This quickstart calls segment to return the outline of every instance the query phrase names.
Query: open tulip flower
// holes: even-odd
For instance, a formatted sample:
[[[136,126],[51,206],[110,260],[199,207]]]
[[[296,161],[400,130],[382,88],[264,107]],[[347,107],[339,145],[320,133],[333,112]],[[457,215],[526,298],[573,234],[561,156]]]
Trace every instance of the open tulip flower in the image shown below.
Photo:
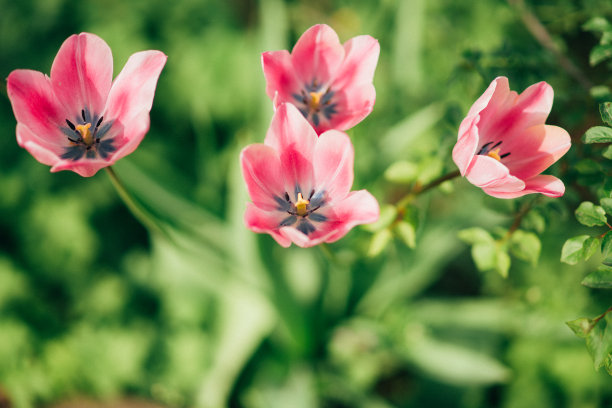
[[[353,165],[354,153],[352,143],[345,133],[335,130],[327,131],[318,137],[314,130],[294,105],[282,103],[276,111],[263,144],[253,144],[246,147],[241,154],[242,171],[252,203],[248,203],[245,218],[246,226],[257,233],[269,233],[282,247],[288,247],[292,242],[302,247],[309,247],[324,242],[332,242],[341,238],[355,225],[375,222],[379,215],[379,207],[375,198],[367,190],[350,191],[353,180]]]
[[[17,122],[17,140],[20,146],[25,148],[41,163],[52,166],[51,171],[71,170],[85,177],[93,176],[100,168],[108,166],[135,150],[149,129],[149,115],[158,78],[167,58],[162,52],[152,50],[135,53],[128,60],[124,68],[113,82],[113,62],[110,47],[100,38],[88,32],[71,36],[63,43],[52,65],[50,78],[38,71],[20,69],[11,72],[7,80],[8,93]]]
[[[473,184],[482,188],[485,193],[498,198],[513,198],[532,193],[541,193],[550,197],[563,196],[565,189],[563,182],[554,176],[540,174],[566,153],[571,146],[570,135],[563,128],[544,124],[552,106],[553,98],[553,88],[545,82],[536,83],[519,95],[515,91],[510,91],[507,77],[498,77],[493,81],[485,92],[472,106],[459,128],[458,140],[453,150],[453,159],[463,175]]]
[[[372,83],[380,49],[378,41],[367,35],[357,36],[347,41],[343,46],[334,30],[327,25],[319,24],[308,29],[299,39],[291,53],[285,50],[262,53],[262,65],[267,84],[266,91],[276,107],[285,102],[294,104],[319,134],[329,129],[345,130],[354,126],[362,120],[372,111],[375,100],[375,90]]]

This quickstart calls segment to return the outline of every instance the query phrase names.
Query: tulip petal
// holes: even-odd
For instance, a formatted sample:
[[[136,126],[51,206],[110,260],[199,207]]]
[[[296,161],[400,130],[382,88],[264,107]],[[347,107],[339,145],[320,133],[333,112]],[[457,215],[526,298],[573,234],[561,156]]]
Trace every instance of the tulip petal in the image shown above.
[[[375,69],[378,61],[380,50],[380,46],[377,40],[368,35],[361,35],[348,40],[344,45],[345,55],[344,60],[334,80],[333,89],[339,89],[354,86],[366,83],[372,84]]]
[[[514,176],[526,180],[534,176],[539,174],[554,163],[568,151],[571,146],[571,139],[567,131],[557,126],[540,124],[528,128],[523,132],[505,140],[503,145],[507,151],[512,153],[504,162]]]
[[[314,80],[320,85],[328,84],[340,66],[344,57],[345,51],[341,44],[337,35],[332,28],[324,24],[319,24],[311,27],[300,37],[293,49],[291,56],[293,66],[298,76],[304,84],[312,84]]]
[[[514,198],[533,193],[540,193],[550,197],[559,197],[563,195],[565,191],[564,183],[559,179],[550,175],[538,175],[526,181],[525,189],[514,192],[505,192],[483,189],[489,195],[499,198]]]
[[[278,209],[279,205],[279,199],[284,200],[284,196],[285,190],[280,160],[278,156],[277,151],[270,147],[262,144],[252,144],[242,150],[240,157],[242,172],[251,198],[254,204],[264,210],[269,211]]]
[[[315,184],[318,190],[325,191],[327,196],[332,199],[336,197],[344,198],[349,192],[353,182],[353,172],[354,152],[352,144],[349,137],[341,131],[331,130],[320,135],[314,151],[314,170]]]
[[[78,35],[71,35],[62,45],[54,60],[51,70],[51,80],[54,92],[65,108],[65,110],[74,116],[67,119],[74,120],[79,116],[82,109],[88,109],[93,114],[100,114],[103,110],[108,93],[111,86],[113,67],[112,53],[106,42],[97,36],[89,33],[82,33]]]
[[[465,133],[459,135],[459,138],[453,149],[452,154],[453,160],[459,168],[462,176],[464,177],[475,153],[478,146],[479,140],[478,128],[477,125],[480,119],[478,115],[474,116],[469,116],[464,119],[464,122],[470,120],[470,126],[461,126],[465,128]]]
[[[111,120],[118,121],[126,127],[128,122],[140,114],[142,110],[150,111],[152,106],[155,90],[159,76],[167,60],[167,56],[159,51],[150,51],[138,52],[131,55],[123,69],[115,79],[111,87],[106,106],[104,115],[107,120]]]
[[[330,129],[346,130],[351,128],[360,122],[372,112],[376,97],[375,87],[370,83],[369,83],[342,88],[335,92],[333,102],[336,106],[336,113],[331,116],[329,121],[322,121],[320,126],[316,126],[316,130],[319,134]]]
[[[150,119],[149,110],[145,109],[136,115],[128,122],[123,125],[118,121],[113,124],[111,129],[115,132],[114,135],[109,135],[109,137],[114,137],[113,143],[117,150],[111,154],[108,160],[112,163],[133,152],[143,140],[149,129],[150,123]]]
[[[373,223],[378,220],[380,212],[379,204],[372,194],[365,190],[358,190],[350,193],[341,201],[336,203],[329,211],[325,212],[325,216],[329,219],[326,223],[322,223],[323,231],[325,235],[324,242],[334,242],[346,235],[351,229],[357,225]]]
[[[51,144],[43,140],[29,129],[29,127],[22,123],[18,123],[16,130],[18,144],[32,154],[33,157],[41,163],[47,165],[52,165],[60,160],[59,155],[62,150],[60,146]]]
[[[287,50],[280,50],[282,51],[264,52],[261,58],[263,70],[266,81],[266,93],[274,102],[274,106],[278,106],[280,103],[293,101],[293,94],[299,94],[300,82],[296,77],[294,68],[292,64],[291,55]]]
[[[247,208],[244,217],[244,221],[246,226],[253,231],[259,233],[268,233],[283,247],[289,247],[291,243],[291,239],[288,238],[279,231],[279,225],[284,215],[280,212],[276,211],[265,211],[252,203],[247,203]]]
[[[280,157],[285,183],[286,192],[298,190],[306,194],[314,187],[313,178],[314,178],[312,160],[317,139],[317,134],[300,112],[291,104],[284,103],[279,106],[274,115],[269,129],[266,135],[264,143],[277,150]]]
[[[17,122],[26,125],[31,132],[39,136],[38,143],[43,144],[66,144],[66,137],[59,129],[60,124],[65,124],[62,109],[53,93],[50,79],[40,72],[29,70],[15,70],[7,77],[7,91]]]
[[[519,191],[523,189],[525,185],[523,181],[511,175],[508,168],[499,161],[488,156],[476,155],[473,160],[466,174],[466,177],[470,183],[482,188],[497,189],[502,189],[505,191]]]

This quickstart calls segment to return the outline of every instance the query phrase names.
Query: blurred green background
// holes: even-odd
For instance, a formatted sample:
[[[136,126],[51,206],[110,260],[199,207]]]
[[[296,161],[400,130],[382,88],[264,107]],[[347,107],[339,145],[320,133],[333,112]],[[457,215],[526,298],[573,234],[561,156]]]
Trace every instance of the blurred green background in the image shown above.
[[[598,124],[597,102],[527,30],[521,18],[521,2],[432,0],[333,1],[329,0],[133,0],[0,0],[0,75],[5,79],[12,69],[27,68],[48,73],[57,50],[68,35],[85,31],[100,35],[112,48],[116,75],[132,52],[156,48],[168,54],[151,113],[151,129],[138,150],[113,166],[135,197],[173,231],[176,243],[150,236],[121,203],[104,171],[87,179],[70,172],[52,174],[15,143],[15,120],[3,85],[0,92],[0,389],[0,407],[46,407],[80,397],[112,403],[127,397],[153,401],[165,407],[332,408],[451,407],[612,407],[612,378],[596,370],[583,342],[563,322],[583,316],[596,316],[610,306],[610,292],[584,289],[579,283],[598,261],[571,267],[558,262],[563,241],[582,230],[571,215],[588,186],[568,166],[584,152],[576,146],[553,171],[563,176],[569,191],[561,200],[541,199],[520,227],[539,234],[543,246],[537,263],[513,259],[508,278],[476,269],[468,246],[458,238],[457,231],[476,226],[491,230],[509,226],[524,200],[494,200],[461,179],[419,198],[409,210],[418,221],[415,250],[390,235],[372,244],[371,228],[357,228],[328,250],[279,247],[268,235],[256,235],[244,227],[242,217],[248,197],[240,174],[238,156],[244,145],[262,141],[272,115],[260,63],[260,52],[291,48],[304,30],[316,23],[329,23],[343,40],[366,33],[380,40],[381,54],[375,77],[377,100],[373,113],[349,132],[356,149],[354,189],[369,188],[382,204],[397,201],[413,181],[426,182],[455,169],[450,156],[458,125],[470,106],[496,75],[506,75],[515,91],[545,79],[555,88],[555,103],[548,123],[564,126],[577,141],[587,127]],[[548,30],[555,46],[579,67],[591,85],[612,85],[612,71],[604,64],[590,68],[587,56],[600,39],[581,26],[594,15],[612,17],[612,6],[608,0],[534,1],[526,5]]]

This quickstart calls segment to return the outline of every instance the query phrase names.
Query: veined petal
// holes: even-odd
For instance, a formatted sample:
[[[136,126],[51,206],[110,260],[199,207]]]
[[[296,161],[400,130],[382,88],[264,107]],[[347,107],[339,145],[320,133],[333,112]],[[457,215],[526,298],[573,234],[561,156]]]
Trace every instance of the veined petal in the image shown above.
[[[285,189],[280,160],[276,151],[272,147],[261,144],[253,144],[246,147],[242,150],[240,158],[242,171],[251,199],[255,205],[263,210],[269,211],[276,210],[279,206],[278,199],[284,200]]]
[[[7,91],[17,122],[26,125],[32,133],[40,136],[42,143],[56,144],[65,141],[65,137],[58,127],[63,124],[65,119],[63,110],[54,96],[49,78],[40,72],[31,70],[13,70],[7,78]]]
[[[52,165],[59,161],[59,154],[61,154],[61,146],[51,144],[42,139],[30,130],[29,127],[22,123],[18,123],[16,130],[18,144],[29,152],[37,160],[41,163],[47,165]]]
[[[282,246],[286,248],[290,246],[291,240],[282,234],[279,229],[279,225],[282,220],[283,214],[277,211],[264,211],[252,203],[247,203],[247,208],[244,217],[244,221],[246,226],[253,231],[259,233],[268,233]]]
[[[70,36],[62,45],[53,63],[51,70],[51,80],[54,92],[67,111],[73,115],[68,119],[73,120],[80,115],[81,110],[87,108],[90,112],[99,114],[103,110],[111,85],[113,69],[112,53],[106,42],[94,34],[86,33]]]
[[[152,106],[155,90],[159,76],[167,60],[167,56],[159,51],[150,50],[135,53],[130,57],[120,73],[113,82],[108,98],[104,115],[107,120],[121,121],[124,125],[143,110],[150,111]]]
[[[333,88],[336,89],[353,86],[365,83],[372,83],[375,70],[377,64],[380,51],[380,47],[378,41],[369,35],[362,35],[350,39],[344,44],[345,56],[341,66],[334,80]]]
[[[559,179],[550,175],[538,175],[526,181],[525,187],[523,190],[514,192],[505,192],[493,190],[483,189],[489,195],[499,198],[514,198],[533,193],[540,193],[550,197],[559,197],[563,195],[565,191],[564,183]]]
[[[285,49],[280,51],[264,52],[261,58],[263,70],[266,81],[266,93],[274,102],[274,106],[278,106],[281,102],[288,102],[292,100],[294,93],[299,93],[300,83],[295,75],[295,70],[293,66],[290,53]]]
[[[332,115],[329,121],[322,121],[320,126],[316,128],[318,134],[330,129],[348,130],[360,122],[371,113],[376,99],[376,94],[374,86],[370,83],[362,83],[364,84],[338,89],[334,95],[334,101],[336,113]]]
[[[464,128],[464,133],[459,135],[458,140],[453,149],[452,154],[453,160],[459,168],[461,175],[464,177],[470,165],[478,147],[479,139],[478,129],[477,125],[480,118],[478,114],[474,116],[469,116],[465,118],[460,129]],[[466,121],[470,121],[470,125],[463,126]]]
[[[354,151],[353,146],[349,138],[346,134],[336,130],[330,130],[320,135],[314,151],[314,170],[315,184],[318,190],[322,190],[326,192],[330,204],[338,200],[344,199],[349,192],[353,182],[353,173]]]
[[[296,187],[306,194],[313,188],[313,167],[312,163],[317,136],[314,130],[300,112],[291,104],[284,103],[279,106],[274,115],[269,129],[266,135],[264,143],[277,151],[281,161],[282,171],[285,181],[286,192],[292,192]]]
[[[522,132],[507,138],[504,142],[504,148],[511,153],[505,161],[506,166],[509,168],[511,173],[517,177],[525,180],[539,174],[553,164],[567,152],[571,146],[571,139],[567,131],[557,126],[540,124],[528,128]]]
[[[341,44],[337,35],[332,28],[324,24],[319,24],[311,27],[302,35],[294,47],[291,54],[293,66],[302,82],[309,84],[315,79],[319,85],[328,84],[335,74],[340,66],[345,55],[345,51]]]
[[[476,155],[467,171],[466,176],[469,182],[481,188],[498,189],[503,189],[506,191],[519,191],[523,189],[525,185],[523,181],[511,175],[508,168],[499,161],[488,156]]]

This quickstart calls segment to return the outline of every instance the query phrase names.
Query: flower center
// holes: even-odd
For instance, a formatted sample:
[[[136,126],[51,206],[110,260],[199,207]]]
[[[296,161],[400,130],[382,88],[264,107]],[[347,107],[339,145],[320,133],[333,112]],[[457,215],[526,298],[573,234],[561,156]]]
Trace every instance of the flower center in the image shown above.
[[[311,92],[309,93],[310,97],[310,99],[308,103],[309,108],[313,111],[317,111],[320,109],[321,97],[323,95],[323,91],[318,91],[320,92]]]
[[[502,141],[498,141],[497,143],[493,144],[495,142],[489,142],[484,144],[477,153],[477,155],[485,155],[499,161],[504,158],[510,155],[510,151],[500,155],[500,147],[499,147],[502,143]]]
[[[307,208],[310,201],[303,198],[301,191],[300,193],[298,193],[297,201],[295,204],[296,214],[303,217],[307,215],[308,215],[308,210]]]
[[[68,127],[59,127],[67,137],[69,143],[61,157],[63,159],[77,160],[85,155],[88,158],[95,158],[99,156],[105,160],[111,152],[115,152],[114,141],[112,138],[103,139],[112,126],[112,121],[108,121],[103,124],[104,116],[91,115],[88,109],[83,109],[80,116],[75,120],[76,124],[67,119],[65,121]]]
[[[76,124],[75,129],[79,134],[80,132],[82,142],[88,146],[91,146],[94,142],[93,136],[90,130],[89,130],[91,126],[91,123],[85,123],[87,124],[77,125]]]
[[[337,103],[333,103],[334,92],[328,88],[320,86],[315,78],[310,84],[306,84],[299,94],[293,94],[294,99],[297,101],[296,105],[305,118],[311,122],[315,126],[319,126],[321,120],[325,120],[329,121],[333,115],[337,113],[336,109]]]

